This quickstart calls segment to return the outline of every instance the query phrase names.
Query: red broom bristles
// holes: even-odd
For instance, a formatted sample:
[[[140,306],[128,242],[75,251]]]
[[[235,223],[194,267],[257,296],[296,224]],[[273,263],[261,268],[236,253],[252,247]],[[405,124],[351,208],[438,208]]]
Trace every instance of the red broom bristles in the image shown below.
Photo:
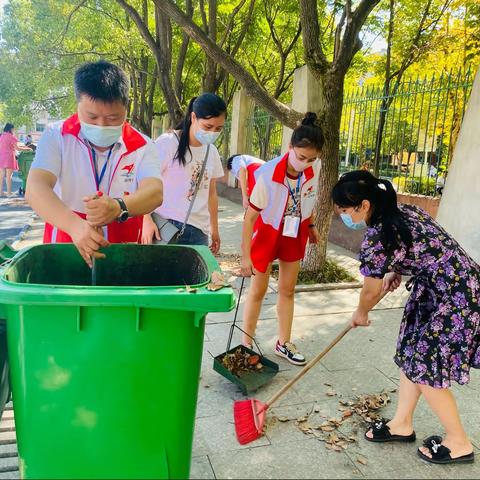
[[[266,405],[264,405],[256,399],[250,399],[252,400],[238,401],[234,401],[234,419],[237,438],[240,444],[244,445],[257,439],[262,435],[265,416]]]

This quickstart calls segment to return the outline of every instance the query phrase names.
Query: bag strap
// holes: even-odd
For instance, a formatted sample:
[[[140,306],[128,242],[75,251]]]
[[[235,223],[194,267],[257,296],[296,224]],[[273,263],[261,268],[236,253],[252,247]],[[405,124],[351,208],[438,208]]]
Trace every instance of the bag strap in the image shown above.
[[[182,236],[184,232],[196,198],[203,178],[207,163],[210,149],[210,144],[208,144],[201,170],[196,183],[195,188],[191,202],[181,229],[178,236]]]

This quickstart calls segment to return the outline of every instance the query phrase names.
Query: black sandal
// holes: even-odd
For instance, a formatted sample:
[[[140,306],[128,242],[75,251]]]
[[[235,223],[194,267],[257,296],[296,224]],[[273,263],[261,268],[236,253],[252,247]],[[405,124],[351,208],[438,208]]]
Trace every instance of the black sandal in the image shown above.
[[[439,464],[466,463],[472,463],[474,460],[474,454],[473,450],[470,454],[454,458],[451,457],[449,448],[441,444],[442,437],[438,436],[431,436],[424,440],[423,445],[428,448],[432,456],[431,458],[426,455],[419,449],[417,451],[418,456],[423,460],[430,463]]]
[[[390,429],[387,424],[390,421],[387,419],[382,419],[372,423],[364,436],[367,441],[372,442],[382,443],[394,441],[403,442],[412,442],[416,441],[416,436],[415,432],[409,435],[393,435],[390,433]],[[372,438],[367,437],[366,433],[368,433],[369,430],[371,430],[373,434]]]

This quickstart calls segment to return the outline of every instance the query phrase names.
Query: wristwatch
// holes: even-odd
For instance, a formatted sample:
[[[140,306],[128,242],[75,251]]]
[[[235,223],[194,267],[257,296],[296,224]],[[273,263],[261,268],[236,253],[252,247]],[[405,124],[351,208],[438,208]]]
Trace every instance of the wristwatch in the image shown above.
[[[127,221],[129,217],[129,213],[126,205],[123,199],[121,198],[114,198],[119,204],[121,211],[119,215],[116,220],[121,223]]]

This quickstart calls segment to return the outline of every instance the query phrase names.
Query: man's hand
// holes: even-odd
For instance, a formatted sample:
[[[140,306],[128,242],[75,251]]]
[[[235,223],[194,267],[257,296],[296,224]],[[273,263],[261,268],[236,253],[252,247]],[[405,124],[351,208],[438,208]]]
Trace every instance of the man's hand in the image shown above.
[[[141,241],[142,244],[152,244],[154,238],[157,240],[161,240],[160,232],[156,224],[148,213],[143,218],[142,236]]]
[[[107,196],[91,195],[83,198],[87,216],[87,222],[92,226],[102,226],[107,225],[115,220],[120,215],[121,209],[119,203],[111,197]]]
[[[310,227],[309,230],[309,242],[313,244],[317,244],[320,240],[320,234],[317,228],[315,227]]]
[[[360,312],[358,309],[353,312],[351,322],[352,328],[355,328],[359,326],[363,326],[364,327],[369,326],[371,322],[368,318],[368,312],[367,314]]]
[[[211,242],[210,249],[213,254],[217,254],[219,252],[221,243],[220,236],[218,230],[211,233]]]
[[[399,287],[401,283],[402,277],[401,275],[395,272],[392,272],[388,273],[384,276],[382,286],[382,290],[386,292],[392,292]]]
[[[88,265],[90,267],[92,267],[92,256],[96,258],[105,258],[105,255],[97,251],[102,247],[106,247],[110,245],[108,241],[103,236],[102,232],[92,226],[86,221],[80,218],[79,217],[72,229],[68,232],[72,238],[72,240],[82,257]]]

